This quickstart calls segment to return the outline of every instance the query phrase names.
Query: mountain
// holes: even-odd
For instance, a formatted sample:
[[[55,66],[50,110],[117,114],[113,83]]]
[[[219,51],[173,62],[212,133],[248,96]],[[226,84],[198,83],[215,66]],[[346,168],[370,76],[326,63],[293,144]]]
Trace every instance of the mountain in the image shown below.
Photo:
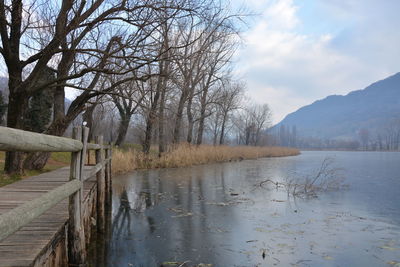
[[[289,127],[296,127],[297,136],[318,138],[321,139],[340,139],[344,140],[357,139],[361,131],[367,130],[370,135],[379,133],[381,129],[386,127],[393,121],[400,118],[400,72],[383,80],[374,83],[362,90],[353,91],[346,95],[332,95],[301,108],[295,112],[288,115],[279,123],[273,127],[275,131],[279,131],[282,125]]]

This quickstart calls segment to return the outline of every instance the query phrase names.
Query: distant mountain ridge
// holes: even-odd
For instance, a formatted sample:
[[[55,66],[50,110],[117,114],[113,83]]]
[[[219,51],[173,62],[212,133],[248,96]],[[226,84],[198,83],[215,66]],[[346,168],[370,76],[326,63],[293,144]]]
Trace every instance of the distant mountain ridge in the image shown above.
[[[371,133],[377,133],[382,127],[386,127],[388,123],[392,120],[400,117],[400,72],[383,80],[374,83],[362,90],[353,91],[346,95],[332,95],[303,107],[296,111],[286,116],[281,122],[274,126],[274,130],[278,130],[283,124],[287,127],[296,127],[298,136],[309,137],[324,139],[356,139],[360,130],[366,129]]]

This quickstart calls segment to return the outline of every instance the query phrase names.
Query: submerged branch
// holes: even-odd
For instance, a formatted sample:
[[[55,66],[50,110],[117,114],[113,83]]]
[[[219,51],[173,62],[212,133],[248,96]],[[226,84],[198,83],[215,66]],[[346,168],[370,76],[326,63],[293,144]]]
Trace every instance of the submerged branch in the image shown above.
[[[284,182],[277,181],[269,179],[260,182],[256,187],[267,188],[263,185],[272,185],[276,187],[276,189],[283,188],[287,192],[288,196],[299,197],[317,197],[318,193],[326,191],[337,190],[341,188],[345,187],[344,183],[344,178],[341,174],[341,169],[334,166],[334,158],[328,157],[324,159],[316,173],[313,175],[307,175],[306,177],[298,176],[291,177],[287,177]]]

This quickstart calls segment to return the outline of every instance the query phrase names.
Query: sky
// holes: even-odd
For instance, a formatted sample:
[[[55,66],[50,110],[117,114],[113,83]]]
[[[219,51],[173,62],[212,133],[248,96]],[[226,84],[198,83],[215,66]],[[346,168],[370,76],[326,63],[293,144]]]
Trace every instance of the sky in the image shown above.
[[[248,97],[261,104],[268,103],[273,113],[273,122],[277,123],[290,113],[317,100],[333,94],[346,94],[351,91],[362,89],[374,82],[381,80],[400,71],[400,0],[240,0],[233,0],[235,6],[245,5],[247,12],[258,14],[247,19],[248,24],[242,33],[243,44],[235,56],[236,76],[246,81]]]

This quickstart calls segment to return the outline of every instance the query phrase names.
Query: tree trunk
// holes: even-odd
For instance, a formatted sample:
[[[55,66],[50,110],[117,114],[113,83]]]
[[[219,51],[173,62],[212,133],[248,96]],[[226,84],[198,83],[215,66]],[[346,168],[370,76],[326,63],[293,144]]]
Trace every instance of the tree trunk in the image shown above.
[[[197,139],[196,143],[197,145],[201,145],[202,144],[204,128],[204,123],[205,119],[204,116],[201,116],[199,121],[199,125],[197,135]]]
[[[54,97],[53,116],[53,120],[56,120],[65,116],[65,94],[64,87],[62,86],[57,86],[56,88],[55,86]]]
[[[49,152],[31,152],[33,153],[29,153],[25,160],[23,165],[24,167],[24,169],[31,170],[39,170],[43,169],[51,155],[51,153]]]
[[[24,93],[16,93],[14,83],[17,82],[10,78],[9,82],[9,86],[10,90],[8,107],[7,118],[7,127],[19,129],[23,129],[24,117],[25,111],[28,104],[28,99]],[[23,174],[23,152],[6,152],[5,163],[4,169],[7,174]]]
[[[131,117],[131,115],[127,114],[122,115],[121,113],[121,118],[118,129],[118,135],[117,139],[115,143],[116,146],[120,146],[124,141],[126,137],[127,131],[128,131]]]
[[[194,124],[192,110],[192,101],[193,95],[192,93],[188,100],[187,109],[188,128],[187,137],[187,141],[190,145],[192,141],[193,131]]]
[[[149,154],[150,150],[152,136],[153,126],[154,120],[150,117],[152,117],[150,114],[149,116],[146,123],[145,138],[144,138],[142,151],[146,154]]]
[[[148,117],[146,121],[145,140],[144,138],[143,147],[143,151],[146,155],[150,152],[150,148],[152,136],[152,134],[154,122],[156,118],[156,113],[160,96],[161,86],[161,78],[160,76],[159,80],[156,93],[155,94],[153,101],[151,105]]]
[[[223,119],[221,127],[220,141],[219,144],[221,145],[225,144],[224,143],[225,127],[227,114],[226,113],[223,115]]]
[[[216,117],[214,123],[213,141],[213,145],[215,146],[217,145],[218,135],[218,129],[219,119],[219,115],[217,112]]]
[[[165,103],[165,99],[166,89],[164,85],[161,92],[161,96],[159,108],[159,130],[159,158],[165,151],[165,143],[164,124],[164,115]]]
[[[245,133],[245,145],[248,146],[250,142],[251,129],[249,125],[247,128],[246,126]]]
[[[180,134],[182,119],[183,115],[184,105],[186,101],[187,96],[187,92],[185,91],[181,94],[180,98],[177,111],[174,129],[173,138],[173,143],[175,144],[179,143],[180,139]]]
[[[206,102],[208,91],[208,87],[206,87],[203,92],[201,99],[201,107],[200,114],[199,125],[197,135],[197,145],[201,145],[202,143],[204,128],[205,117],[206,107]]]

